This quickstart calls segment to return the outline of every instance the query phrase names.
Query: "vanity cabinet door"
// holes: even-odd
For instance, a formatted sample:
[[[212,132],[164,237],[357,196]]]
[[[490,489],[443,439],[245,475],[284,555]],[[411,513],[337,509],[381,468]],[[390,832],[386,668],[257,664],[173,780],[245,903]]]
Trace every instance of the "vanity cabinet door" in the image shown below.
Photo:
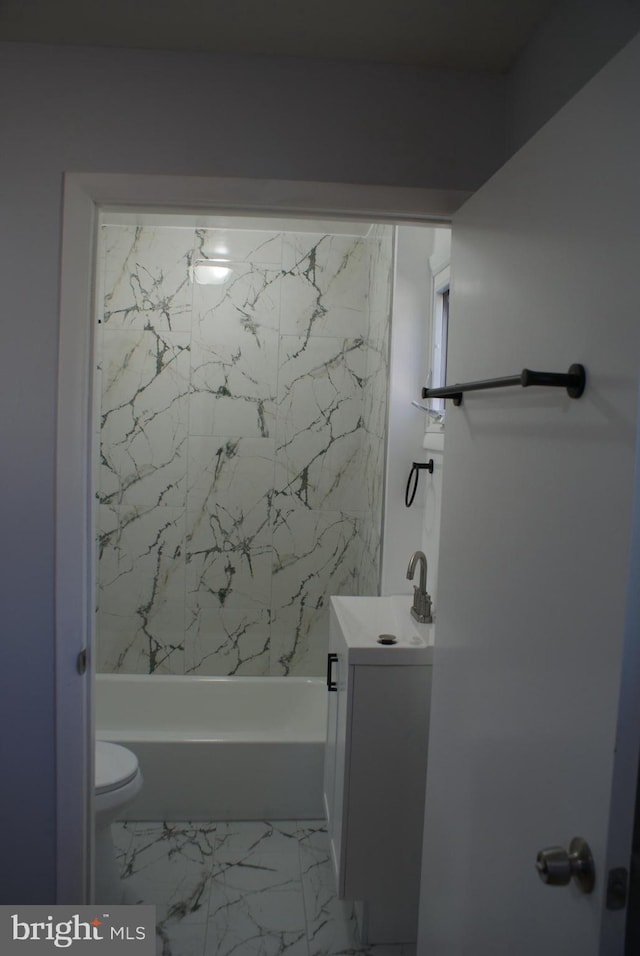
[[[431,666],[382,666],[348,665],[345,651],[332,644],[332,652],[338,655],[331,669],[338,690],[330,692],[324,787],[331,852],[339,898],[366,902],[369,942],[410,942],[416,939],[418,902],[431,673]]]
[[[350,747],[346,811],[344,815],[344,896],[349,899],[365,900],[369,905],[369,924],[379,926],[383,934],[372,942],[410,942],[416,938],[422,848],[431,676],[431,666],[376,666],[358,665],[353,667],[352,696],[353,704],[349,729]]]

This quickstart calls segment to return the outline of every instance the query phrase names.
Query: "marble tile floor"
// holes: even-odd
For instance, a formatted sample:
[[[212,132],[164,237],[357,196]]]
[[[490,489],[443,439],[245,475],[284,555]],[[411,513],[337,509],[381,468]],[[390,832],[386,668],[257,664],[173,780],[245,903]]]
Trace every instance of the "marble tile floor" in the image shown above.
[[[156,904],[157,956],[350,956],[415,956],[415,946],[389,945],[365,946],[358,943],[352,904],[337,899],[329,851],[328,835],[323,821],[243,822],[142,822],[114,824],[113,835],[125,891],[125,903]]]

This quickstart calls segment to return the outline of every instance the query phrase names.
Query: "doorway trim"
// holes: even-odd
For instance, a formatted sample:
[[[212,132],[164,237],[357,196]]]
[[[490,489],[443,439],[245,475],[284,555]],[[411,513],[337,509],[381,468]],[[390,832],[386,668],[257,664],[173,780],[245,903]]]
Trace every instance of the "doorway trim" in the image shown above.
[[[99,173],[66,173],[64,177],[57,402],[55,631],[56,775],[57,903],[76,905],[91,902],[93,858],[93,765],[94,585],[95,579],[92,438],[94,280],[98,214],[100,207],[169,212],[226,213],[369,221],[392,223],[449,224],[453,214],[471,194],[465,191],[315,182]],[[87,653],[87,668],[82,673],[82,653]]]

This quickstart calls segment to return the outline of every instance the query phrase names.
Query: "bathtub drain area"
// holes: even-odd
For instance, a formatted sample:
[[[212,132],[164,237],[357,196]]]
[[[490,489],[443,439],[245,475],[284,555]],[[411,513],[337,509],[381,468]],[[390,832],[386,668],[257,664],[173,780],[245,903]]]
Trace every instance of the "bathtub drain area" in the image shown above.
[[[346,953],[359,956],[415,956],[414,946],[359,946],[353,904],[337,899],[325,821],[301,820],[296,821],[198,822],[130,822],[114,824],[113,832],[119,866],[124,883],[126,904],[145,903],[157,906],[157,956],[334,956]]]

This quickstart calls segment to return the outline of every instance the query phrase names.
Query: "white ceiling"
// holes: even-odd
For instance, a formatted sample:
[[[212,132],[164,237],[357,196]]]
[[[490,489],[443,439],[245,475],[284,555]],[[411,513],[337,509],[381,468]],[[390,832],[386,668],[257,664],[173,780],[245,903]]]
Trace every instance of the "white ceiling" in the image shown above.
[[[312,3],[297,0],[69,0],[0,0],[0,40],[213,52],[218,53],[312,57],[355,60],[456,69],[507,71],[537,25],[557,0],[323,0]]]

